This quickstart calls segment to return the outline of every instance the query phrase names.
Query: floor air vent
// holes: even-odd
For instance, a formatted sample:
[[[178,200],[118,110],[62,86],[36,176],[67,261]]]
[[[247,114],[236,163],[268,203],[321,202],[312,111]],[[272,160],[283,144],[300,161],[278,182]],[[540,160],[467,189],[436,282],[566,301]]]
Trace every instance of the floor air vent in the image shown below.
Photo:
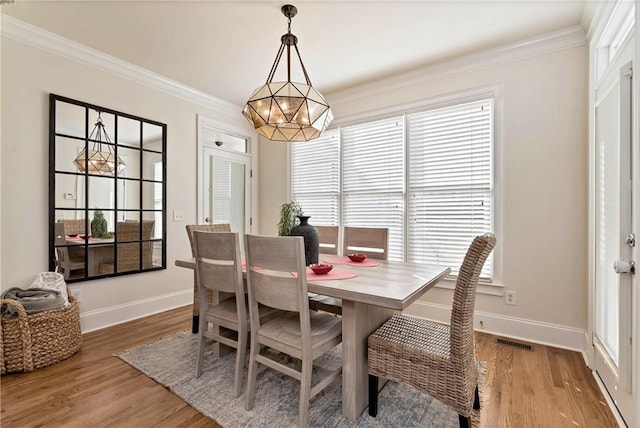
[[[517,342],[510,340],[506,339],[498,338],[496,343],[513,347],[530,351],[533,351],[533,347],[531,345]]]

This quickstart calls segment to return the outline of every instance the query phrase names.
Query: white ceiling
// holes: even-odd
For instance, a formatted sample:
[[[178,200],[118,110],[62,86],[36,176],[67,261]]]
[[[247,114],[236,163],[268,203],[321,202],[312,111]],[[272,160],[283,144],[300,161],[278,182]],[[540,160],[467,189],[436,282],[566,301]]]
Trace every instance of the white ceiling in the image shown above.
[[[280,44],[280,36],[286,32],[287,22],[279,8],[287,2],[260,1],[37,1],[17,0],[12,4],[3,5],[0,12],[111,55],[237,105],[243,105],[254,88],[264,84]],[[297,0],[298,15],[292,20],[292,31],[299,39],[298,46],[313,85],[331,101],[329,94],[351,86],[482,50],[488,49],[583,22],[584,0],[418,1],[321,1]],[[294,62],[293,69],[296,81],[298,65]]]

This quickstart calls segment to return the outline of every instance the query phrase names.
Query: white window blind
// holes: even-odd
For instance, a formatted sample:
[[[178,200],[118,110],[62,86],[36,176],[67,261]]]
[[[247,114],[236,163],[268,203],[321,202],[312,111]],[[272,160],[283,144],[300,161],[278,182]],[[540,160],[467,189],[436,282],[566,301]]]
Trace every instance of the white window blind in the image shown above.
[[[298,202],[302,207],[306,215],[311,216],[310,223],[314,225],[339,225],[340,171],[340,152],[339,135],[337,130],[325,131],[320,137],[310,142],[292,143],[291,148],[291,175],[292,199]]]
[[[232,179],[231,174],[231,162],[225,159],[213,158],[213,182],[210,188],[214,189],[212,197],[213,199],[213,218],[215,223],[226,223],[231,224],[231,191],[232,187],[231,183]]]
[[[491,231],[492,197],[492,100],[488,99],[408,115],[409,162],[408,237],[408,252],[410,261],[450,266],[453,274],[457,273],[470,243],[475,236]],[[484,264],[480,277],[491,278],[492,260]]]
[[[404,254],[404,156],[404,117],[396,117],[342,128],[343,160],[343,204],[342,225],[362,227],[387,227],[389,231],[389,239],[388,258],[392,260],[404,260]]]

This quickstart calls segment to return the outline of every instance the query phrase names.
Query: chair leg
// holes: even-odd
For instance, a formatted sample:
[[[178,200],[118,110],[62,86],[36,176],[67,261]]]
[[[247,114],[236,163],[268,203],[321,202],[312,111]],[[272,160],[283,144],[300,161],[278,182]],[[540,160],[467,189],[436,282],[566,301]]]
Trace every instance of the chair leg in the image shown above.
[[[242,389],[242,385],[244,374],[244,369],[246,356],[247,340],[247,332],[245,328],[238,332],[238,339],[236,353],[235,378],[234,381],[234,397],[239,397]]]
[[[459,422],[460,428],[469,428],[471,427],[471,423],[470,418],[459,414]]]
[[[204,335],[207,330],[207,324],[206,319],[202,318],[199,323],[199,336],[197,356],[196,365],[196,369],[195,376],[200,377],[202,370],[202,364],[204,356],[206,345],[206,338]]]
[[[478,410],[481,408],[480,401],[478,384],[477,386],[476,384],[474,396],[474,400],[473,409]]]
[[[373,417],[377,417],[378,405],[378,377],[370,374],[368,375],[369,381],[369,390],[368,388],[369,396],[369,415]]]
[[[251,337],[251,341],[247,387],[245,406],[245,410],[250,410],[254,407],[256,389],[257,377],[257,365],[256,356],[259,351],[259,345],[257,339],[257,335],[252,332]]]
[[[299,418],[298,427],[307,427],[309,424],[309,407],[311,387],[311,381],[313,361],[310,355],[304,355],[302,362],[300,394],[299,413]]]

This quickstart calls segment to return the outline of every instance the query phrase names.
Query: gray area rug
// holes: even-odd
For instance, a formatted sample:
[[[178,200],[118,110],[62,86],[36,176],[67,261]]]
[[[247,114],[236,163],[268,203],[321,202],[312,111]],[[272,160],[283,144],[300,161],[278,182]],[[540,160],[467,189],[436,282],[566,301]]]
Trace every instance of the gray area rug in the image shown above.
[[[198,337],[187,330],[148,344],[131,349],[119,355],[121,359],[167,388],[197,410],[224,427],[294,427],[297,423],[299,395],[299,382],[274,370],[259,365],[255,406],[250,412],[244,409],[247,372],[245,367],[243,391],[239,398],[233,398],[234,364],[235,353],[230,353],[220,358],[214,358],[207,351],[201,377],[194,377]],[[342,381],[336,381],[311,400],[310,407],[310,427],[424,427],[453,428],[459,426],[457,414],[436,400],[405,385],[389,382],[380,393],[378,417],[373,418],[365,411],[355,424],[341,416]],[[341,347],[339,346],[314,361],[315,365],[329,369],[341,364]],[[314,370],[314,384],[323,369]]]

